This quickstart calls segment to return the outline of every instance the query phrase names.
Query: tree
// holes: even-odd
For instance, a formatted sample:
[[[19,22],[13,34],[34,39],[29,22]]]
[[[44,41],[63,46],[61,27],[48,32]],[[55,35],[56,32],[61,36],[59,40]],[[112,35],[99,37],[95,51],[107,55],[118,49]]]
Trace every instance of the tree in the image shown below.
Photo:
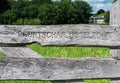
[[[5,24],[14,24],[16,21],[17,20],[16,15],[12,10],[9,10],[5,11],[2,15],[1,13],[0,19],[0,23]]]
[[[8,9],[10,9],[10,6],[8,1],[6,0],[0,0],[0,13],[2,13],[6,11]]]
[[[91,11],[92,11],[90,6],[87,2],[80,0],[73,1],[71,0],[61,0],[57,1],[47,0],[8,0],[11,7],[11,9],[10,9],[6,11],[6,10],[2,13],[0,15],[0,23],[5,24],[16,24],[14,23],[21,24],[47,24],[70,24],[83,23],[87,23],[89,19]],[[35,20],[32,20],[33,19]]]
[[[31,0],[31,2],[35,4],[39,4],[50,3],[53,1],[51,0]]]
[[[72,0],[63,0],[59,3],[58,10],[59,10],[60,7],[60,11],[58,11],[59,16],[58,22],[60,23],[58,24],[73,24],[78,23],[78,19],[77,16],[78,16],[76,12],[77,12],[77,11],[74,6],[73,2],[70,1]]]
[[[22,9],[21,14],[21,16],[19,17],[24,18],[37,18],[38,12],[38,7],[35,5],[29,5],[27,6],[26,6]]]
[[[61,1],[57,1],[52,4],[46,4],[42,5],[39,9],[39,17],[38,15],[39,18],[42,22],[42,24],[68,24],[75,23],[78,21],[74,19],[78,18],[77,17],[76,10],[73,5],[72,2],[71,2],[67,0],[63,0]]]
[[[80,0],[76,0],[74,3],[73,1],[74,5],[74,6],[77,11],[78,12],[76,12],[78,16],[77,15],[78,21],[78,23],[88,23],[89,17],[91,16],[92,8],[87,2]]]
[[[103,9],[101,9],[97,11],[97,15],[101,14],[105,12]]]
[[[16,16],[19,20],[19,18],[28,18],[26,16],[30,15],[27,13],[26,15],[26,12],[28,12],[27,9],[28,6],[29,8],[30,2],[28,1],[20,0],[16,0],[18,1],[14,2],[13,6],[12,4],[12,8],[11,11],[12,9],[15,14],[16,12]],[[31,12],[32,12],[32,11],[31,10]]]
[[[105,14],[104,18],[105,16],[105,23],[109,23],[110,19],[110,11],[106,11]]]
[[[90,15],[90,13],[92,10],[89,4],[84,1],[78,1],[64,0],[60,0],[62,1],[57,1],[51,4],[46,4],[42,5],[39,9],[39,13],[38,18],[41,20],[42,24],[70,24],[83,23],[87,23],[89,19]]]

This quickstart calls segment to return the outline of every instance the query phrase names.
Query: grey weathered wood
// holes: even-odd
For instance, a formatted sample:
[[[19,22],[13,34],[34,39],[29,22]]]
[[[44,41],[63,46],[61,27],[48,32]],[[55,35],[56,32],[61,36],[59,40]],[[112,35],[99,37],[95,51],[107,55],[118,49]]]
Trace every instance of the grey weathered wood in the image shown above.
[[[120,60],[120,49],[110,49],[110,53],[111,57],[116,59]],[[115,79],[111,80],[111,83],[120,83],[120,79],[116,79],[114,80]]]
[[[66,45],[83,46],[100,46],[115,47],[119,47],[120,45],[120,39],[119,34],[120,36],[120,31],[119,27],[114,27],[106,25],[59,25],[41,26],[22,26],[12,25],[14,26],[1,25],[0,28],[0,46],[6,45],[6,44],[10,46],[17,45],[17,46],[21,45],[25,45],[34,42],[36,42],[42,45],[55,45],[62,46]]]
[[[111,80],[111,83],[120,83],[120,79],[113,79],[115,80]]]
[[[108,58],[102,59],[58,59],[52,58],[54,59],[48,58],[20,58],[4,57],[0,57],[0,80],[6,80],[23,79],[41,80],[74,80],[89,79],[106,78],[119,78],[120,76],[120,61],[115,59]]]
[[[0,51],[7,55],[11,57],[27,57],[38,58],[42,57],[41,58],[43,57],[32,50],[26,47],[0,47]]]
[[[120,59],[120,49],[110,49],[110,53],[111,57],[112,57],[116,59]]]
[[[111,80],[111,82],[109,83],[120,83],[120,80]]]
[[[113,26],[120,26],[120,0],[117,0],[112,6],[110,12],[110,25]],[[120,49],[110,49],[110,53],[111,57],[116,59],[120,59]],[[120,83],[120,79],[119,78],[115,80],[111,80],[111,83]]]
[[[120,10],[119,12],[120,8],[120,0],[117,0],[112,6],[110,12],[110,25],[115,26],[120,26]]]

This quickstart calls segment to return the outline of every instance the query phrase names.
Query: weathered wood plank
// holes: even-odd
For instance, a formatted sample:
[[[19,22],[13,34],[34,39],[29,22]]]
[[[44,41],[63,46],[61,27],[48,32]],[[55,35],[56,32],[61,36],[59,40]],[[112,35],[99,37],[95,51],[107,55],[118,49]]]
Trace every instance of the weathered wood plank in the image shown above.
[[[111,57],[116,59],[120,59],[120,49],[110,49],[110,53]]]
[[[112,6],[110,12],[110,25],[113,26],[120,26],[120,10],[119,12],[120,8],[120,0],[117,0]],[[110,49],[110,53],[111,57],[116,59],[120,59],[120,49]],[[119,78],[115,80],[111,80],[111,83],[120,83],[120,79]]]
[[[8,44],[12,46],[13,45],[17,45],[17,46],[21,45],[25,45],[34,42],[36,42],[42,45],[55,45],[62,46],[66,45],[83,46],[96,46],[119,47],[120,45],[120,31],[119,27],[114,27],[106,25],[59,25],[41,26],[10,26],[4,25],[6,26],[1,25],[0,28],[0,46]]]
[[[119,78],[120,76],[120,61],[118,60],[108,58],[106,59],[61,59],[39,58],[20,58],[4,57],[0,57],[0,80],[6,80],[13,79],[11,80],[18,79],[23,79],[41,80],[74,80],[89,79],[106,78]]]
[[[11,57],[23,57],[21,58],[26,57],[31,58],[29,57],[36,58],[41,58],[43,57],[32,50],[26,47],[0,47],[0,51],[7,55]]]
[[[114,79],[113,81],[112,79],[110,83],[120,83],[120,79],[115,79],[117,80]]]
[[[120,26],[120,10],[119,12],[120,8],[120,0],[117,0],[112,6],[110,12],[110,25],[115,26]]]
[[[120,49],[110,49],[110,53],[111,57],[116,59],[119,60],[120,60]],[[120,79],[118,78],[119,79],[115,79],[111,80],[111,83],[120,83]]]

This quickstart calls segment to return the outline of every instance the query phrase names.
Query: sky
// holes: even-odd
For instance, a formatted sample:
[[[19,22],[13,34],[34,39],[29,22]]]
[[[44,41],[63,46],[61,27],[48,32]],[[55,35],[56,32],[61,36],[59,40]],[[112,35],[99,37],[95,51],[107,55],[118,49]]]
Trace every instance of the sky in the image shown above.
[[[104,9],[105,11],[110,10],[110,8],[112,4],[113,0],[83,0],[86,1],[92,6],[93,10],[93,12],[96,12],[100,9]]]
[[[92,8],[93,12],[94,13],[95,13],[100,9],[104,9],[106,11],[110,10],[112,3],[114,0],[82,0],[88,2]],[[56,1],[58,0],[54,0],[52,1]],[[74,1],[76,0],[71,0]]]

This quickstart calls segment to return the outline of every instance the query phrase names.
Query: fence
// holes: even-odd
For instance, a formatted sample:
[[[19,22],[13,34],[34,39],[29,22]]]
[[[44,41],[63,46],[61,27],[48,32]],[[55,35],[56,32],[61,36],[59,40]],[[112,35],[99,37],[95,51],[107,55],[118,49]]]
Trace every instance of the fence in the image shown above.
[[[9,56],[5,57],[0,57],[0,80],[47,80],[51,81],[55,83],[83,83],[85,82],[81,80],[92,79],[109,79],[113,80],[110,82],[115,83],[120,83],[119,79],[120,77],[120,54],[119,56],[120,48],[119,50],[120,44],[120,31],[118,17],[119,19],[119,14],[118,10],[116,15],[116,9],[118,9],[116,3],[117,5],[120,1],[120,0],[113,4],[111,11],[111,25],[63,25],[37,26],[26,26],[6,25],[0,25],[0,50]],[[27,45],[32,43],[37,43],[43,46],[84,46],[101,47],[105,47],[110,48],[110,53],[111,57],[109,58],[83,58],[75,59],[45,58],[39,55],[35,52],[25,47]],[[116,16],[117,14],[117,18],[115,18]]]

